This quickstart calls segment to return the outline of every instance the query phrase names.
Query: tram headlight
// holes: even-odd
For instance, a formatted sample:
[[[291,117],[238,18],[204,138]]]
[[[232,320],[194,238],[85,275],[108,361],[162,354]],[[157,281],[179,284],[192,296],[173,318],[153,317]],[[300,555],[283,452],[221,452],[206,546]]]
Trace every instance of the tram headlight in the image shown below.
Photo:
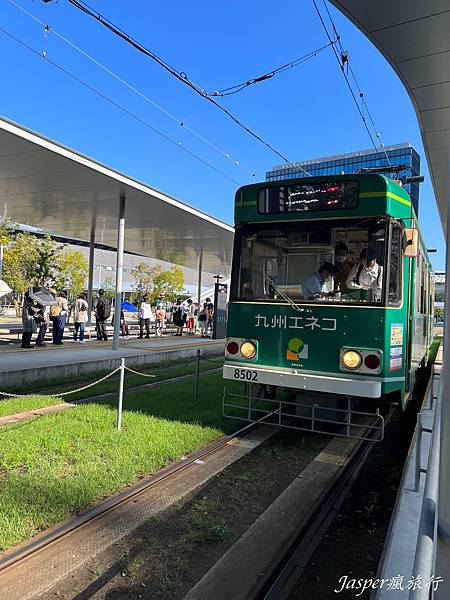
[[[354,370],[360,367],[362,363],[362,357],[360,353],[354,350],[346,350],[342,355],[341,359],[344,366],[348,369]]]
[[[241,344],[240,349],[240,351],[242,356],[247,359],[251,359],[255,357],[257,349],[255,344],[253,342],[249,341],[245,341]]]

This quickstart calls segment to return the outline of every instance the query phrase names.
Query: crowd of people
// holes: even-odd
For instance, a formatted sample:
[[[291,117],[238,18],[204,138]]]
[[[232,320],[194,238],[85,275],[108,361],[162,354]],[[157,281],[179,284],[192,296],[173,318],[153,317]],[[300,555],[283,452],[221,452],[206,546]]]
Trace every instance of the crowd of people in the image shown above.
[[[89,318],[89,307],[86,293],[81,293],[70,308],[66,293],[49,288],[43,300],[29,292],[25,292],[22,310],[22,348],[33,348],[32,341],[33,334],[38,333],[34,344],[38,347],[46,347],[45,338],[50,321],[52,325],[52,344],[62,345],[69,314],[73,313],[73,329],[70,341],[81,344],[86,344],[85,336],[86,328]],[[156,337],[161,337],[166,331],[166,324],[171,321],[176,329],[175,336],[182,336],[184,331],[190,336],[200,331],[201,337],[211,337],[213,329],[214,306],[209,297],[201,307],[190,299],[183,302],[179,299],[172,309],[159,298],[152,307],[148,294],[144,296],[138,308],[139,338],[150,338],[153,323]],[[93,299],[92,308],[95,319],[96,339],[103,342],[108,340],[107,324],[112,312],[112,301],[106,296],[104,290],[100,289],[96,298]],[[125,311],[120,311],[120,331],[122,336],[129,337],[129,326],[126,320]],[[110,323],[114,326],[114,314]]]
[[[208,297],[201,307],[190,298],[183,302],[178,298],[172,311],[166,310],[162,301],[158,299],[153,310],[150,304],[148,296],[144,296],[138,312],[140,331],[140,338],[144,338],[144,328],[146,338],[150,338],[150,322],[155,322],[155,335],[160,338],[165,330],[166,318],[171,314],[173,324],[176,328],[175,336],[182,336],[184,331],[189,335],[194,335],[198,330],[201,334],[201,337],[209,337],[212,335],[213,327],[214,305]]]

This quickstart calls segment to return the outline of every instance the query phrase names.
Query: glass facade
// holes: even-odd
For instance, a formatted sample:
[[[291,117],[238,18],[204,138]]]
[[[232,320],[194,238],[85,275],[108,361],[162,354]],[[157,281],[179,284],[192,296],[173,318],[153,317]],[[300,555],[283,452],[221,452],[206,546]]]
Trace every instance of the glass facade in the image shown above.
[[[405,168],[399,171],[399,177],[420,176],[420,156],[410,144],[406,143],[386,147],[378,153],[373,149],[360,151],[277,166],[266,173],[266,181],[273,181],[312,176],[326,176],[355,173],[362,169],[392,165],[405,165]],[[410,194],[416,213],[419,213],[419,186],[416,182],[405,186],[406,191]],[[380,173],[392,178],[392,173],[387,171]]]

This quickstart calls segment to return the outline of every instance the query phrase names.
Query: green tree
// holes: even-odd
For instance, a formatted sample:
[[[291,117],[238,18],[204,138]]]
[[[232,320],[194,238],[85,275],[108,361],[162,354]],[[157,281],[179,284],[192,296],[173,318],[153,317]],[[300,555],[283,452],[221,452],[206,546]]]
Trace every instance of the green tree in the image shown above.
[[[36,268],[39,258],[35,236],[24,232],[16,233],[10,232],[2,237],[4,245],[3,278],[16,294],[22,294],[27,290],[29,286],[38,284],[38,272]]]
[[[53,240],[48,235],[44,238],[38,238],[31,235],[33,240],[36,254],[35,273],[36,271],[36,284],[38,285],[47,286],[56,283],[56,279],[58,275],[59,268],[59,262],[64,246],[62,246]]]
[[[139,303],[144,295],[152,293],[154,286],[154,278],[158,270],[161,270],[160,267],[151,267],[144,263],[138,263],[132,273],[133,280],[132,287],[133,290],[131,298],[133,303]]]
[[[111,300],[115,300],[115,283],[114,278],[110,275],[106,276],[105,277],[102,286],[105,292],[105,296]]]
[[[75,299],[85,289],[88,272],[88,262],[82,253],[74,249],[68,248],[59,252],[56,257],[54,281],[55,287],[59,290],[66,290],[70,299]]]
[[[182,269],[178,266],[174,266],[167,271],[163,271],[161,268],[157,268],[153,278],[153,288],[150,295],[150,300],[152,304],[159,298],[163,298],[170,302],[175,302],[178,296],[183,292],[184,286],[184,277]]]

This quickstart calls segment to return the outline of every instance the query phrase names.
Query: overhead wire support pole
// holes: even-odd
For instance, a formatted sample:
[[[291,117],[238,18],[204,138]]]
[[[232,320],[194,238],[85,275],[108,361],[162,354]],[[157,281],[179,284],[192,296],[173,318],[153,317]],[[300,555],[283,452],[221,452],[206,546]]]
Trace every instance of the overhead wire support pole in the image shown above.
[[[438,523],[438,537],[436,559],[436,569],[435,574],[443,576],[444,580],[433,597],[439,600],[447,600],[450,596],[450,581],[448,577],[450,570],[450,438],[449,434],[450,430],[450,275],[450,193],[447,208],[446,248],[446,266],[444,320],[443,347],[443,358],[440,381],[441,409],[441,434],[439,480]],[[448,167],[450,175],[450,161]]]
[[[125,195],[121,193],[119,201],[118,230],[117,255],[116,266],[116,278],[115,299],[114,322],[113,343],[112,350],[119,350],[120,346],[120,321],[123,279],[123,266],[124,246],[125,224]]]

